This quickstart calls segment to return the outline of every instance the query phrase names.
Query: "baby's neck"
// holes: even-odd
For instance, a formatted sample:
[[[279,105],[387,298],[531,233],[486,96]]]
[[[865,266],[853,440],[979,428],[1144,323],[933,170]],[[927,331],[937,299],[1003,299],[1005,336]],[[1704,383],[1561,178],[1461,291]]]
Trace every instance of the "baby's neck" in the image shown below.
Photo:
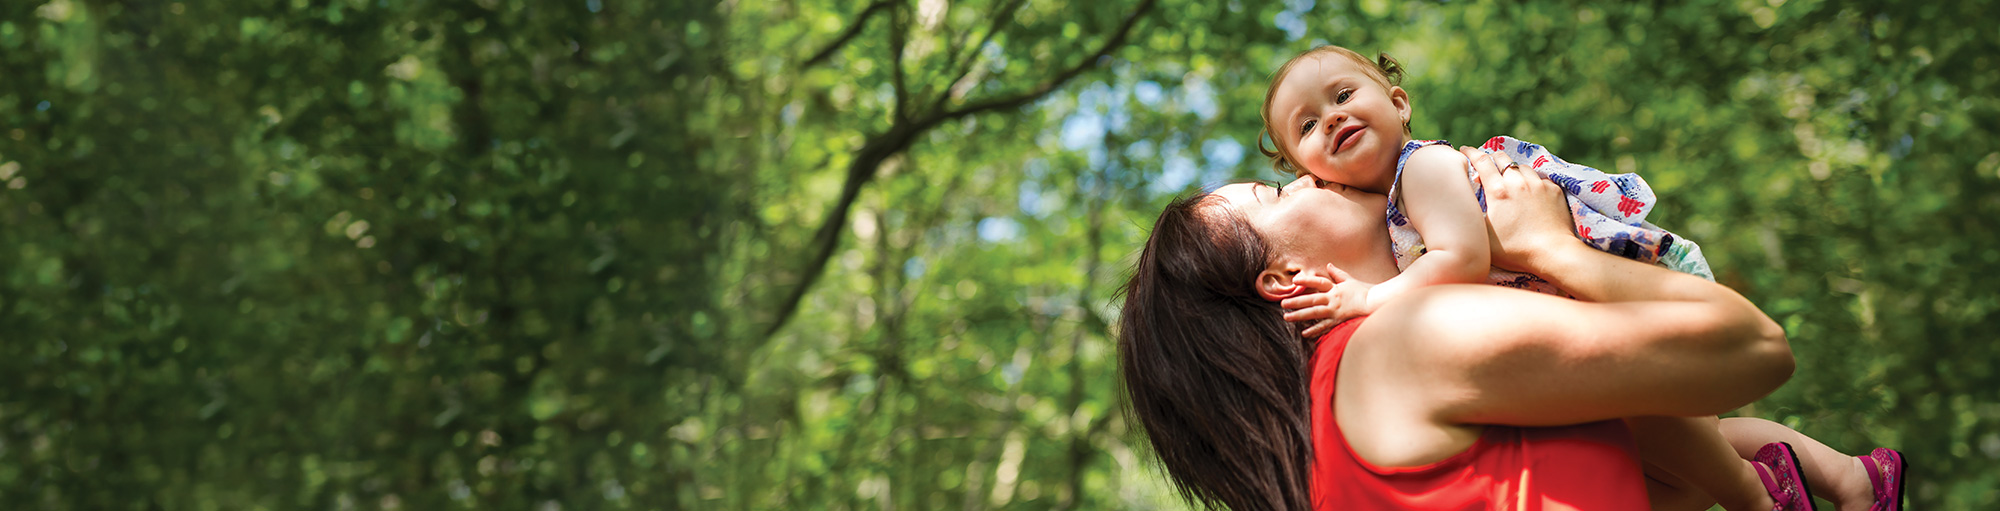
[[[1380,176],[1379,182],[1357,185],[1348,185],[1354,188],[1378,195],[1387,195],[1396,180],[1397,166],[1401,164],[1403,149],[1416,139],[1405,132],[1400,138],[1394,148],[1397,158],[1388,161],[1387,165],[1376,172],[1368,175]]]

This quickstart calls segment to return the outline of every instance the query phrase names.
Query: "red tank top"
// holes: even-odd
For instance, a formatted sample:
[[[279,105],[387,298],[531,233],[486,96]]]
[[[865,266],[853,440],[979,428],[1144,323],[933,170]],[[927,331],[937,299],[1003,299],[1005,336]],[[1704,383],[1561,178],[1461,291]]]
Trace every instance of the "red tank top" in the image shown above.
[[[1420,466],[1388,468],[1371,465],[1354,453],[1333,417],[1337,370],[1345,348],[1364,317],[1342,323],[1321,339],[1312,358],[1311,413],[1314,460],[1310,490],[1316,510],[1492,510],[1527,511],[1584,510],[1646,510],[1649,505],[1634,445],[1622,421],[1605,421],[1564,427],[1520,427],[1488,426],[1471,447],[1444,460]]]

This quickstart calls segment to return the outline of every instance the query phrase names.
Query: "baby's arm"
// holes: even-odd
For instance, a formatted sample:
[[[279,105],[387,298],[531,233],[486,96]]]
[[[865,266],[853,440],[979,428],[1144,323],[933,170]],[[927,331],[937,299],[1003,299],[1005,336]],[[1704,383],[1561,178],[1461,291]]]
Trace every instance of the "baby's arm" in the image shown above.
[[[1429,285],[1457,283],[1484,283],[1491,269],[1489,241],[1486,220],[1466,174],[1468,158],[1446,145],[1435,145],[1418,149],[1407,162],[1401,179],[1402,209],[1425,243],[1426,252],[1397,276],[1374,286],[1348,279],[1329,266],[1326,279],[1302,274],[1297,281],[1322,292],[1285,299],[1280,305],[1286,309],[1285,320],[1293,322],[1317,321],[1301,333],[1308,338],[1317,337],[1340,321],[1371,313],[1401,293]]]
[[[1371,312],[1403,292],[1431,285],[1457,283],[1484,283],[1491,269],[1489,241],[1485,218],[1466,174],[1468,158],[1446,145],[1434,145],[1419,149],[1411,155],[1403,172],[1401,188],[1402,209],[1423,240],[1426,251],[1397,276],[1376,286],[1368,293],[1366,309]]]

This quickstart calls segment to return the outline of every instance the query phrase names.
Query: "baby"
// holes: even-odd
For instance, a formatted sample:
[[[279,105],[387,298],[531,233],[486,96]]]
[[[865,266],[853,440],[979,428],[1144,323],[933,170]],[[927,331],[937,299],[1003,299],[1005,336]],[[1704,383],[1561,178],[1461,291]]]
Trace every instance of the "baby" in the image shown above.
[[[1319,48],[1294,59],[1278,71],[1264,106],[1265,130],[1277,149],[1260,148],[1280,170],[1389,196],[1388,216],[1396,262],[1402,274],[1375,287],[1345,281],[1331,294],[1332,321],[1369,313],[1402,292],[1427,285],[1483,282],[1559,295],[1563,292],[1536,276],[1495,269],[1489,265],[1483,194],[1463,155],[1441,140],[1411,140],[1408,122],[1412,107],[1406,92],[1392,83],[1400,80],[1400,66],[1385,56],[1379,65],[1341,47]],[[1715,280],[1697,245],[1645,221],[1656,199],[1644,180],[1633,174],[1608,175],[1591,168],[1567,163],[1538,145],[1507,137],[1494,137],[1482,149],[1501,153],[1559,184],[1565,190],[1580,238],[1602,251]],[[1331,321],[1322,321],[1313,330],[1331,327]]]
[[[1311,338],[1348,318],[1369,314],[1397,295],[1419,287],[1442,284],[1489,283],[1561,295],[1562,291],[1538,277],[1492,268],[1483,192],[1466,156],[1442,141],[1413,140],[1410,133],[1411,100],[1400,83],[1400,65],[1385,55],[1374,61],[1345,48],[1325,45],[1295,57],[1276,72],[1263,109],[1264,129],[1276,149],[1260,148],[1279,169],[1299,176],[1312,175],[1326,186],[1344,186],[1388,196],[1388,225],[1400,275],[1374,286],[1350,280],[1336,268],[1326,268],[1331,281],[1304,274],[1259,277],[1292,280],[1272,287],[1295,289],[1283,303],[1289,322],[1319,321],[1304,332]],[[1866,457],[1847,457],[1784,426],[1759,419],[1735,418],[1719,424],[1712,418],[1647,417],[1628,419],[1649,474],[1690,484],[1731,511],[1813,509],[1806,479],[1829,491],[1842,508],[1895,509],[1901,498],[1902,455],[1884,448]],[[1645,221],[1656,197],[1642,179],[1632,174],[1608,175],[1591,168],[1567,163],[1539,146],[1507,137],[1494,137],[1482,149],[1521,163],[1564,188],[1579,238],[1599,250],[1715,280],[1697,245]],[[1792,443],[1812,453],[1813,466],[1800,467]]]

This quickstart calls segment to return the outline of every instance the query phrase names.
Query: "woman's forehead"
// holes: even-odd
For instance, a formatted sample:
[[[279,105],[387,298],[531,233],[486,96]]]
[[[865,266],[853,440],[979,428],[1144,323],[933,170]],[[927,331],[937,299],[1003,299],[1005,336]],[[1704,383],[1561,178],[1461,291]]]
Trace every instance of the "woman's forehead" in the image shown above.
[[[1216,189],[1211,195],[1219,199],[1215,204],[1227,209],[1241,212],[1263,203],[1260,187],[1265,187],[1259,183],[1251,182],[1247,183],[1232,183]]]

